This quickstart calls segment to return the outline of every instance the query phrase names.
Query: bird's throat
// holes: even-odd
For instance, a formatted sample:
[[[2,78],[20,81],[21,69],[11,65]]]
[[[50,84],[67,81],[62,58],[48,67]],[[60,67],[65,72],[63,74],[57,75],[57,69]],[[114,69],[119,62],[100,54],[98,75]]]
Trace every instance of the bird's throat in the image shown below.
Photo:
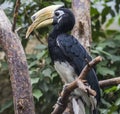
[[[66,33],[65,32],[61,30],[63,29],[60,29],[57,25],[55,26],[54,27],[50,34],[49,33],[49,37],[54,38],[52,39],[56,39],[58,35]]]

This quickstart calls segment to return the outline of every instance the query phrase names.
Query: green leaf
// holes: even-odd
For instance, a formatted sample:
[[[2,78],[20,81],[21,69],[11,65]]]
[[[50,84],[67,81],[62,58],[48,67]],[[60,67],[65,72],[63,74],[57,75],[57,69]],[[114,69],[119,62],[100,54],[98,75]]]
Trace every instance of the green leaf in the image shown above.
[[[1,113],[5,110],[11,106],[12,106],[13,103],[11,99],[10,101],[8,101],[3,104],[2,105],[0,108],[0,113]]]
[[[103,24],[106,20],[106,17],[109,13],[111,9],[111,7],[106,6],[102,11],[101,16],[102,14],[102,22]]]
[[[38,53],[36,57],[37,57],[38,61],[40,59],[45,55],[46,51],[41,51],[43,52]]]
[[[106,25],[106,27],[108,27],[114,22],[114,18],[110,18],[112,19],[109,19]]]
[[[107,107],[111,107],[111,104],[105,100],[106,99],[101,98],[101,102],[107,106]]]
[[[116,42],[120,41],[120,34],[118,34],[113,38],[116,40],[118,41]]]
[[[112,55],[110,57],[112,61],[113,62],[114,62],[118,61],[119,63],[120,59],[120,56]]]
[[[34,89],[33,91],[33,95],[39,102],[39,98],[42,97],[43,93],[38,89]]]
[[[117,87],[115,86],[114,86],[110,88],[105,90],[105,94],[106,92],[108,95],[108,93],[117,91]]]
[[[109,13],[110,13],[112,17],[115,17],[115,11],[111,8]]]
[[[120,16],[118,19],[118,23],[120,26]]]
[[[8,65],[5,61],[1,61],[2,68],[4,69],[8,69]]]
[[[73,1],[71,0],[65,0],[70,3]]]
[[[101,113],[99,114],[108,114],[109,109],[108,111],[108,109],[103,109],[101,108],[99,109]]]
[[[39,79],[40,78],[31,78],[31,83],[32,85],[38,83]]]
[[[117,30],[108,29],[110,30],[106,30],[107,35],[109,35],[109,36],[114,34],[117,33]]]
[[[53,72],[51,76],[52,81],[56,76],[57,78],[58,74],[57,72]]]
[[[48,68],[44,70],[43,69],[42,73],[44,76],[49,77],[50,77],[52,72],[50,68]]]
[[[108,113],[109,114],[120,114],[117,112],[118,106],[114,105],[113,105],[110,107],[110,109]]]
[[[47,48],[47,46],[42,44],[38,45],[34,48],[37,50],[43,50]]]
[[[106,67],[98,66],[97,71],[99,73],[102,75],[108,75],[109,74],[113,76],[115,75],[115,72],[113,70]]]
[[[96,50],[92,50],[91,48],[91,52],[95,54],[99,54],[100,53]]]
[[[27,67],[30,68],[36,65],[37,63],[38,65],[38,61],[35,61],[31,62],[31,64]]]
[[[111,56],[111,54],[103,50],[103,47],[99,47],[101,46],[97,47],[96,46],[96,50],[108,56]]]
[[[50,65],[51,61],[51,58],[49,57],[47,58],[46,58],[45,62],[46,60],[46,64]]]
[[[90,9],[91,13],[92,16],[99,14],[98,10],[96,8],[92,7],[91,6],[91,11]]]
[[[118,98],[115,103],[115,105],[118,105],[116,106],[120,105],[120,98]]]

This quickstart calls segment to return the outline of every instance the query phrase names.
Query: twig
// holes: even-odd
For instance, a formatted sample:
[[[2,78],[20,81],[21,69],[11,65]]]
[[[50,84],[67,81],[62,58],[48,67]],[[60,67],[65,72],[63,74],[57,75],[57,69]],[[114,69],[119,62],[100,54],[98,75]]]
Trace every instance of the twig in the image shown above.
[[[18,10],[20,6],[20,0],[16,0],[16,3],[14,11],[13,20],[12,31],[15,32],[16,24],[18,14]]]
[[[118,78],[113,78],[105,80],[99,81],[99,84],[101,88],[107,87],[115,85],[120,84],[120,77],[116,77]]]
[[[69,84],[66,85],[63,89],[58,100],[57,104],[55,106],[54,111],[50,114],[60,114],[64,111],[67,106],[68,100],[70,94],[74,89],[78,88],[80,83],[84,83],[86,81],[84,80],[87,74],[91,68],[92,67],[96,64],[102,60],[103,59],[99,56],[97,57],[90,62],[88,62],[90,63],[86,65],[77,79]],[[88,89],[89,93],[93,95],[96,95],[95,91],[91,89]],[[83,88],[85,87],[83,86],[82,86]]]
[[[44,44],[44,42],[39,38],[38,34],[34,31],[34,34],[38,41],[42,44]]]
[[[81,79],[85,79],[85,78],[87,74],[91,68],[92,67],[98,63],[102,61],[102,57],[99,56],[97,57],[87,64],[84,68],[80,74],[81,75],[77,78]]]

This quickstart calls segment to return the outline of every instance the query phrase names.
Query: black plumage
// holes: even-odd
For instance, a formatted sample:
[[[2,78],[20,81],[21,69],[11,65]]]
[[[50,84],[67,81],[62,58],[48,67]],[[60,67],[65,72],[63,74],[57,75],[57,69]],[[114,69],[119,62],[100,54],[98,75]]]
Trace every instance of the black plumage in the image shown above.
[[[84,48],[78,41],[75,37],[66,33],[73,29],[73,27],[75,23],[75,19],[73,14],[72,13],[72,12],[65,8],[60,8],[56,10],[54,14],[54,21],[53,25],[54,25],[53,29],[49,36],[48,41],[49,52],[53,63],[55,64],[56,61],[60,63],[69,63],[69,65],[73,68],[74,72],[78,77],[79,75],[86,64],[86,58],[88,61],[92,60],[92,59]],[[100,100],[100,91],[97,78],[94,69],[91,69],[88,74],[86,78],[87,81],[91,88],[95,90],[97,93],[96,97],[97,101],[97,104]],[[97,112],[93,111],[94,114],[97,114],[95,113]],[[66,72],[65,70],[64,72]],[[69,75],[68,76],[69,78]]]

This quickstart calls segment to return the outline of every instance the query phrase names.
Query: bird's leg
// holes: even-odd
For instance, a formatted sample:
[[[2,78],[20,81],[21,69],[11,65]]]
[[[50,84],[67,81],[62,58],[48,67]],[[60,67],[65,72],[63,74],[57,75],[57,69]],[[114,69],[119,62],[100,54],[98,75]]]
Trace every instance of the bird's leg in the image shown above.
[[[88,82],[87,84],[85,80],[79,80],[81,79],[77,80],[77,84],[80,89],[85,92],[89,94],[88,95],[96,96],[96,91],[90,88],[90,85],[89,87]]]
[[[88,92],[86,92],[89,97],[90,95],[88,88],[90,88],[90,86],[87,82],[85,83],[84,84],[86,88],[86,91]]]
[[[88,95],[88,96],[93,95],[91,96],[96,96],[96,91],[90,88],[92,87],[88,86],[86,88]]]
[[[85,92],[87,92],[86,86],[85,85],[80,78],[78,81],[77,79],[77,84],[79,88]]]
[[[69,85],[69,83],[65,83],[63,86],[63,92]]]

